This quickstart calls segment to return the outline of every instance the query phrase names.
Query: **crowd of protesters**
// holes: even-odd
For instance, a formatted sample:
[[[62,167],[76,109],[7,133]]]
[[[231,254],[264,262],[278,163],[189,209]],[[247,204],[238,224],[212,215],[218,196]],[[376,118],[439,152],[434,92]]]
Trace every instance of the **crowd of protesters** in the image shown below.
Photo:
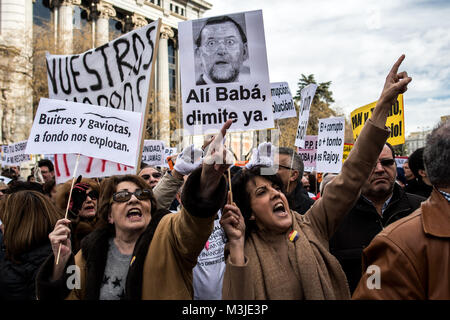
[[[250,160],[245,167],[230,167],[234,157],[222,142],[233,121],[227,121],[218,134],[198,149],[190,145],[174,158],[175,166],[170,170],[142,165],[139,174],[94,179],[81,177],[56,185],[53,163],[49,160],[41,160],[30,177],[23,180],[17,167],[4,169],[1,175],[12,179],[8,184],[0,182],[0,300],[51,300],[74,299],[88,300],[193,299],[291,300],[380,299],[450,299],[450,170],[450,121],[443,122],[429,135],[426,147],[413,152],[404,167],[405,183],[398,183],[394,149],[386,142],[390,130],[384,126],[392,104],[406,90],[411,78],[404,72],[398,72],[403,56],[391,68],[371,118],[367,121],[340,173],[324,175],[318,184],[315,174],[305,174],[302,160],[294,150],[284,147],[277,148],[267,141],[254,149]],[[370,266],[376,266],[375,274],[370,272]]]

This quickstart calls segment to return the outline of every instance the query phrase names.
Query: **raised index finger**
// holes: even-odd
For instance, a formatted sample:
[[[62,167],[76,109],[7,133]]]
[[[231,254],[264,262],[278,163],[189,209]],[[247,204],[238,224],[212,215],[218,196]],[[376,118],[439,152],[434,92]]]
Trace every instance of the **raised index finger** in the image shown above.
[[[403,53],[398,59],[394,65],[393,66],[390,72],[392,74],[396,75],[398,72],[399,67],[404,59],[405,57],[405,56]]]
[[[222,134],[222,137],[225,137],[227,131],[230,127],[233,121],[233,120],[230,119],[226,121],[226,122],[221,129],[220,133]]]

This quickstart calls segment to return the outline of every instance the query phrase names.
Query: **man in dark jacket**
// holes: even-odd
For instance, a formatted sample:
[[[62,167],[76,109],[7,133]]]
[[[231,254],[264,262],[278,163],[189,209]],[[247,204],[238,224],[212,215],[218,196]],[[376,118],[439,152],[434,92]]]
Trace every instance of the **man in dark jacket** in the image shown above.
[[[395,182],[397,174],[394,153],[391,145],[386,144],[379,156],[378,161],[366,183],[361,190],[361,195],[355,205],[350,211],[340,225],[337,231],[330,240],[330,252],[339,260],[347,277],[351,294],[354,291],[362,275],[362,250],[367,247],[374,237],[388,225],[408,215],[420,206],[420,203],[426,199],[424,197],[407,193]]]
[[[314,202],[309,196],[307,191],[303,186],[301,182],[303,175],[304,166],[300,156],[296,153],[295,153],[293,149],[285,147],[280,147],[278,150],[279,154],[278,167],[278,175],[280,176],[285,188],[287,197],[291,205],[291,209],[301,214],[304,214],[311,207]]]

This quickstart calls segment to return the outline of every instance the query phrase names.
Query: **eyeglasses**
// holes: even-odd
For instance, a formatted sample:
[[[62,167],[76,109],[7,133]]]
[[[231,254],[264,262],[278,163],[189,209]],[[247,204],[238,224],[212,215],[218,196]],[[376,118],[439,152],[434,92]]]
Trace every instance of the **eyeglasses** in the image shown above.
[[[125,191],[121,191],[114,193],[112,197],[113,201],[118,202],[125,202],[131,199],[131,196],[134,194],[137,199],[140,200],[150,200],[151,198],[151,191],[147,189],[139,189],[134,192]]]
[[[218,47],[220,43],[224,43],[222,44],[228,49],[232,49],[236,48],[239,44],[239,42],[234,38],[227,38],[222,40],[214,39],[209,39],[205,42],[203,46],[206,50],[211,52],[217,50]]]
[[[395,162],[395,160],[393,159],[381,159],[383,160],[379,160],[375,165],[375,168],[379,163],[384,167],[388,167],[392,166]]]
[[[93,200],[97,200],[99,197],[99,195],[97,191],[94,190],[90,191],[88,194],[87,192],[87,196],[88,196]]]
[[[157,172],[153,173],[151,175],[147,174],[142,175],[141,177],[145,180],[151,179],[149,178],[152,177],[156,179],[160,178],[162,175],[161,173]]]

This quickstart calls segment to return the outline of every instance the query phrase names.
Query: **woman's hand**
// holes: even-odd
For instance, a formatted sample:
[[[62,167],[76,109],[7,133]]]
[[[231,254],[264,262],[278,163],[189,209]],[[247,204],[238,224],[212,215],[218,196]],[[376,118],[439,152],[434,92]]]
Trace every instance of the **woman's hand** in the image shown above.
[[[232,205],[230,202],[230,191],[228,194],[228,203],[224,206],[221,218],[220,223],[225,232],[227,236],[229,245],[231,262],[236,265],[243,265],[245,262],[244,254],[245,232],[245,222],[240,210],[233,201]]]
[[[54,230],[49,234],[49,238],[51,243],[52,249],[55,259],[54,271],[52,278],[54,280],[59,279],[62,275],[66,264],[71,255],[72,251],[70,238],[71,232],[69,226],[70,220],[62,218],[56,222]],[[57,256],[60,249],[58,265],[56,265]]]
[[[384,127],[386,123],[387,116],[392,106],[395,102],[399,94],[402,94],[407,91],[407,86],[412,80],[405,71],[398,73],[398,70],[401,64],[405,57],[403,54],[396,62],[388,74],[386,78],[383,90],[378,100],[375,108],[372,115],[372,119],[378,127]]]

